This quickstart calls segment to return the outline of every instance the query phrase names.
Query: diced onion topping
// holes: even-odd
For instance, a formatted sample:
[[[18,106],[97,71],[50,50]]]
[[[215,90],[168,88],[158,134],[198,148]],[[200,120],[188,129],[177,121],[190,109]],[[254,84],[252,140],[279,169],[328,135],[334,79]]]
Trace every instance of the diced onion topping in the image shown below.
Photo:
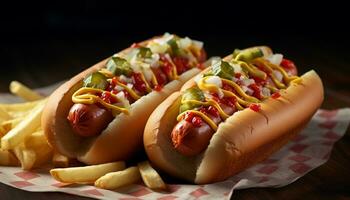
[[[247,86],[248,86],[255,83],[254,79],[243,79],[242,81],[242,85]]]
[[[281,54],[274,54],[272,55],[267,57],[267,61],[268,59],[272,64],[279,65],[281,64],[283,57],[283,55]]]
[[[249,95],[251,95],[255,92],[253,90],[248,87],[243,85],[242,87],[241,85],[242,90]]]
[[[273,70],[273,73],[277,79],[277,80],[281,82],[283,79],[283,75],[281,74],[282,73],[277,70]]]
[[[145,79],[148,81],[146,82],[151,82],[153,75],[153,73],[151,69],[149,68],[145,68],[143,69],[143,73],[145,77]]]
[[[187,49],[191,46],[192,42],[190,38],[186,37],[184,38],[180,38],[182,39],[178,40],[177,45],[178,43],[179,48],[186,49]]]
[[[268,56],[270,52],[265,48],[259,48],[262,52],[264,56],[264,57]]]
[[[242,73],[242,69],[240,65],[238,64],[230,63],[230,65],[234,68],[234,72],[237,73]]]
[[[123,75],[120,75],[119,78],[120,80],[125,82],[128,83],[132,83],[133,82],[132,79],[127,77]]]
[[[160,57],[158,53],[155,53],[154,55],[153,53],[151,59],[148,60],[150,60],[149,65],[150,63],[151,67],[156,68],[160,66],[159,63],[159,61]]]
[[[204,94],[205,98],[210,99],[214,98],[213,97],[208,91],[204,91]]]
[[[128,88],[132,89],[133,88],[133,84],[129,83],[127,85]]]
[[[165,33],[162,37],[154,39],[153,41],[156,43],[161,44],[159,45],[163,45],[165,44],[174,37],[174,35],[167,33]]]
[[[211,84],[213,84],[220,88],[222,87],[222,81],[220,77],[218,76],[210,76],[210,77],[206,79],[206,83]]]
[[[271,96],[271,94],[270,89],[266,88],[267,87],[262,87],[262,94],[265,96]]]
[[[123,105],[123,106],[128,107],[130,106],[130,104],[124,93],[125,92],[120,91],[122,92],[118,92],[116,95],[116,96],[118,99]]]
[[[160,44],[152,41],[153,42],[151,42],[147,45],[148,49],[149,47],[153,53],[157,53],[162,54],[166,52],[168,50],[169,46],[167,43]]]
[[[124,88],[118,85],[116,85],[114,89],[117,89],[115,90],[120,91],[124,89]]]
[[[202,49],[203,47],[203,42],[195,40],[192,40],[192,43],[194,47],[198,49]]]

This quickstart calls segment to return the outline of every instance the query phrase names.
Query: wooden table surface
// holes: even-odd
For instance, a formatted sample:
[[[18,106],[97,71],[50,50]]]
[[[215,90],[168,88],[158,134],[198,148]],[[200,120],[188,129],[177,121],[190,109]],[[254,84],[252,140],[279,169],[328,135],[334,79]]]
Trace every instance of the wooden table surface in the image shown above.
[[[0,79],[0,92],[8,92],[8,85],[11,80],[18,80],[34,88],[45,86],[70,77],[87,67],[121,49],[143,38],[118,37],[114,38],[84,38],[64,39],[56,38],[29,40],[24,39],[20,41],[5,43],[1,46],[0,53],[4,59],[2,59]],[[301,37],[285,38],[270,38],[262,37],[257,40],[247,39],[240,40],[227,37],[219,39],[213,37],[199,38],[206,41],[206,46],[210,55],[223,55],[228,54],[236,47],[242,48],[253,45],[257,41],[261,44],[268,44],[276,51],[295,61],[302,73],[313,67],[320,75],[325,85],[325,100],[321,108],[332,109],[350,107],[350,57],[345,44],[319,39],[315,42]],[[280,188],[270,188],[248,189],[234,191],[233,199],[350,199],[350,132],[349,127],[346,133],[335,145],[329,161],[290,185]],[[86,198],[60,193],[36,193],[28,192],[0,184],[0,199],[53,199],[81,200]]]

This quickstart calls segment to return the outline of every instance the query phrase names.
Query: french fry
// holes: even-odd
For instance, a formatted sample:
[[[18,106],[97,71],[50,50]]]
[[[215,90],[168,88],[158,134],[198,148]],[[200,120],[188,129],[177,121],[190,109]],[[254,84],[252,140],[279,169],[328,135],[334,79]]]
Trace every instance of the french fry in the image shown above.
[[[23,103],[9,104],[0,104],[0,143],[1,147],[0,152],[0,165],[21,165],[23,169],[28,170],[48,162],[51,161],[53,151],[40,127],[40,120],[42,111],[47,99],[43,99],[43,97],[20,83],[13,81],[10,86],[11,92],[27,100],[35,100],[35,101]],[[36,100],[34,99],[40,99],[42,100]]]
[[[100,188],[113,190],[112,189],[120,188],[119,187],[131,184],[136,183],[141,180],[140,172],[139,171],[138,167],[130,167],[122,171],[120,171],[108,173],[97,180],[95,182],[95,186]]]
[[[36,155],[36,159],[34,165],[31,167],[37,167],[43,164],[47,163],[51,160],[53,151],[51,147],[48,143],[43,131],[44,130],[40,130],[33,133],[28,137],[26,139],[24,142],[24,149],[30,150],[34,151]]]
[[[40,103],[44,101],[46,101],[47,98],[39,100],[28,102],[23,103],[5,104],[0,104],[0,108],[2,108],[2,109],[10,114],[12,113],[10,112],[24,112],[28,111],[32,109]]]
[[[0,125],[0,139],[9,131],[7,130],[3,127]]]
[[[40,125],[41,116],[44,106],[45,101],[40,103],[39,103],[26,118],[22,121],[14,128],[8,132],[5,136],[1,138],[1,148],[5,150],[8,150],[13,149],[21,143],[23,142],[26,137],[27,137],[36,130]]]
[[[57,152],[54,152],[52,159],[52,164],[53,162],[54,167],[68,167],[69,165],[69,158]]]
[[[21,143],[17,145],[13,149],[14,154],[15,154],[19,161],[23,169],[28,170],[46,163],[51,160],[52,154],[52,149],[49,145],[45,136],[42,130],[40,130],[31,134],[27,137],[25,138],[24,142]]]
[[[4,130],[7,130],[7,133],[9,131],[18,125],[24,118],[25,117],[21,117],[17,118],[8,120],[2,122],[0,126],[4,128]]]
[[[11,119],[11,116],[5,111],[6,110],[0,107],[0,121],[3,120],[3,121]]]
[[[4,121],[0,123],[0,138],[1,138],[17,125],[23,118],[15,118],[17,119],[12,119]]]
[[[27,111],[23,111],[19,110],[20,111],[9,111],[8,113],[11,115],[12,119],[21,118],[23,118],[27,116],[31,110]]]
[[[36,154],[36,158],[35,162],[33,166],[33,168],[42,166],[43,165],[49,163],[52,159],[53,151],[51,147],[48,143],[44,143],[43,145],[38,147],[32,148],[29,149],[33,150]]]
[[[27,137],[27,139],[21,144],[16,146],[13,151],[20,162],[22,167],[22,169],[27,170],[40,166],[45,163],[49,162],[52,156],[52,149],[47,142],[47,141],[42,131],[38,131]]]
[[[23,159],[21,165],[22,165],[22,169],[27,170],[29,170],[33,168],[37,159],[37,155],[35,151],[27,149],[23,149],[22,152]]]
[[[5,134],[8,132],[8,127],[4,127],[2,124],[7,121],[11,119],[11,117],[4,109],[0,107],[0,138]]]
[[[0,165],[7,166],[19,166],[19,164],[20,164],[18,160],[15,156],[14,154],[9,151],[5,150],[0,150]]]
[[[22,169],[27,170],[32,169],[34,165],[36,160],[36,153],[32,150],[24,149],[23,145],[22,145],[15,147],[13,151],[20,162],[22,167]]]
[[[143,179],[143,181],[148,188],[156,190],[164,190],[168,187],[166,185],[156,170],[154,170],[148,161],[143,161],[145,162],[138,163],[138,165],[142,179]]]
[[[9,132],[11,128],[11,125],[6,122],[5,123],[1,123],[0,128],[0,138],[1,138]]]
[[[9,88],[11,92],[12,93],[20,97],[25,100],[29,101],[33,101],[38,100],[44,98],[44,97],[29,88],[21,83],[17,81],[12,81],[10,84],[10,88]]]
[[[125,169],[125,162],[121,161],[117,162],[115,162],[97,165],[88,166],[82,167],[60,168],[58,168],[50,170],[51,175],[57,180],[64,183],[94,183],[97,179],[106,174],[110,172],[117,171]]]
[[[48,145],[48,143],[45,135],[44,134],[43,130],[40,130],[33,133],[29,136],[28,136],[24,142],[24,146],[27,148],[39,148],[43,146]]]

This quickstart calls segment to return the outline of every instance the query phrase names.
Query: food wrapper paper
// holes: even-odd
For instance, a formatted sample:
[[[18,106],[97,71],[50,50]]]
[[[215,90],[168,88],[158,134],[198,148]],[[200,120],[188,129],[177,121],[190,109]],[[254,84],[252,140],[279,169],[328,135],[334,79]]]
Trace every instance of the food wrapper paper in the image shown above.
[[[350,108],[333,110],[318,110],[304,130],[295,138],[286,145],[280,150],[261,163],[257,164],[234,176],[225,181],[212,184],[202,185],[180,184],[169,184],[169,191],[163,192],[152,191],[143,185],[132,185],[123,187],[113,191],[101,189],[95,187],[91,185],[69,185],[58,182],[51,177],[49,173],[49,168],[38,169],[31,171],[24,171],[19,167],[8,167],[0,166],[0,182],[4,184],[23,190],[35,192],[61,192],[98,199],[157,199],[161,200],[184,199],[230,199],[235,190],[246,188],[259,187],[281,187],[292,183],[312,170],[325,163],[330,157],[334,143],[340,139],[346,131],[350,120]],[[0,94],[0,102],[15,102],[19,99],[8,94]],[[38,89],[39,92],[45,95],[49,94],[60,84],[56,84],[45,88]]]

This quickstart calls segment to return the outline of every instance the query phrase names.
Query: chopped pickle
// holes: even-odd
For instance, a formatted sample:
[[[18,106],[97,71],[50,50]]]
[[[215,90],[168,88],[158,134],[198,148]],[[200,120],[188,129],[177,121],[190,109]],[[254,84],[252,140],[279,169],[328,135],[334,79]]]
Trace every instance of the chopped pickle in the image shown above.
[[[142,58],[151,58],[152,56],[152,52],[150,48],[144,47],[140,47],[139,49],[138,56]]]
[[[108,61],[107,66],[107,70],[108,70],[115,75],[119,76],[120,75],[131,76],[132,72],[132,70],[130,64],[125,59],[118,57],[113,57]]]
[[[183,102],[187,100],[191,100],[204,101],[205,99],[204,93],[198,88],[197,87],[193,87],[186,90],[182,96],[182,102]],[[180,113],[184,112],[184,111],[192,109],[196,107],[197,105],[193,103],[187,102],[188,103],[183,103],[180,107]]]
[[[236,57],[241,51],[240,49],[235,49],[232,54],[232,58],[235,59]]]
[[[107,88],[108,84],[107,78],[101,73],[99,72],[94,72],[84,79],[83,82],[84,87],[88,87],[93,88],[104,90]]]
[[[243,61],[248,62],[256,58],[261,57],[263,56],[263,52],[258,48],[249,48],[251,49],[242,50],[244,51],[239,51],[236,56],[234,55],[237,51],[235,49],[235,52],[233,54],[235,60],[239,61]]]
[[[213,76],[214,75],[212,70],[209,70],[203,74],[203,77],[209,76]]]
[[[263,80],[265,80],[267,78],[267,74],[263,71],[259,69],[253,65],[245,62],[233,60],[231,60],[231,63],[234,64],[239,64],[241,66],[242,70],[245,74],[249,74],[255,77],[257,77]]]
[[[219,77],[230,80],[232,79],[234,74],[234,70],[232,66],[227,62],[223,61],[222,61],[220,62],[219,62],[212,67],[213,75],[219,76]]]
[[[176,39],[174,38],[168,41],[168,46],[169,44],[172,53],[177,56],[178,55],[180,55],[180,49],[176,42]]]

